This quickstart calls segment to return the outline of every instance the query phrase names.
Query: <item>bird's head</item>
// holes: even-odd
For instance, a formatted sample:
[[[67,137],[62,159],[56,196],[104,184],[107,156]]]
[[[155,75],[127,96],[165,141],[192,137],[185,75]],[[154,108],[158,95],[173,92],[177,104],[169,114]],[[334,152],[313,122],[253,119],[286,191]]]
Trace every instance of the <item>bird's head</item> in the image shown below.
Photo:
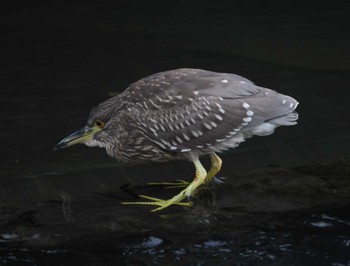
[[[91,147],[96,146],[101,147],[105,147],[108,136],[108,132],[111,128],[114,123],[112,120],[114,110],[111,99],[109,99],[91,110],[89,115],[85,126],[79,130],[69,135],[62,140],[55,146],[54,150],[71,146],[79,143],[84,144]]]

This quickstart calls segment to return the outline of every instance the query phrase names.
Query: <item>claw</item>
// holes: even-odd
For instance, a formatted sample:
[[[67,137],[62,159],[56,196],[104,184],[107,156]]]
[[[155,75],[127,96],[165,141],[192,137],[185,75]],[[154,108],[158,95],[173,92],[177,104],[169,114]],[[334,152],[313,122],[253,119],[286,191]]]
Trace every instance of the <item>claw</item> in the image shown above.
[[[217,184],[221,184],[225,183],[225,181],[226,177],[215,177],[214,175],[213,179],[213,183]]]

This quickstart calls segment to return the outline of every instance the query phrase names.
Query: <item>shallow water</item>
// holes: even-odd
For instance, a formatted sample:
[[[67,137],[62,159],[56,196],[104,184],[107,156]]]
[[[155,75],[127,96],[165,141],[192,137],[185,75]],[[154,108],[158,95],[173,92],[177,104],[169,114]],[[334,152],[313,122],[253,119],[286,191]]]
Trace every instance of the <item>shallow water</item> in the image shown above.
[[[19,236],[14,234],[2,234],[0,238],[0,260],[3,265],[13,265],[10,263],[20,263],[17,265],[64,265],[68,264],[83,265],[108,265],[112,264],[133,265],[173,265],[211,265],[215,263],[227,265],[332,265],[337,266],[350,264],[349,250],[350,246],[349,208],[341,210],[331,211],[331,213],[285,213],[283,217],[288,219],[288,224],[278,226],[274,228],[267,228],[266,224],[237,227],[226,225],[223,229],[216,228],[209,230],[210,219],[201,221],[193,220],[193,224],[208,223],[207,230],[186,232],[182,230],[176,235],[171,235],[172,232],[151,229],[138,232],[118,232],[110,233],[108,237],[98,237],[92,235],[72,244],[62,245],[55,248],[15,247],[3,248],[4,243],[13,241]],[[261,214],[256,217],[263,220],[272,215]],[[30,240],[41,237],[35,234]]]

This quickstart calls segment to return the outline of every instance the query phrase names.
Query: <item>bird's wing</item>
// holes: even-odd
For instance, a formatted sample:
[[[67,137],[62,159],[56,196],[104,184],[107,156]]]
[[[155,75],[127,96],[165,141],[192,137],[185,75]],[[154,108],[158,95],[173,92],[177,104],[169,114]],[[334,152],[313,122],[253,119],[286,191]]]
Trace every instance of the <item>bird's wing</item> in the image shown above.
[[[156,74],[141,80],[131,85],[123,97],[127,97],[129,108],[137,110],[136,121],[149,139],[165,149],[183,152],[216,144],[222,142],[248,127],[260,124],[267,120],[290,113],[292,108],[288,108],[282,104],[286,96],[277,93],[271,90],[254,85],[251,81],[237,75],[218,73],[193,69],[180,69]]]
[[[143,130],[148,139],[156,143],[164,149],[177,152],[185,152],[194,149],[217,144],[233,136],[252,121],[251,112],[247,103],[240,99],[233,100],[215,96],[200,96],[193,99],[190,104],[180,106],[161,110],[141,112],[137,116],[137,123]]]

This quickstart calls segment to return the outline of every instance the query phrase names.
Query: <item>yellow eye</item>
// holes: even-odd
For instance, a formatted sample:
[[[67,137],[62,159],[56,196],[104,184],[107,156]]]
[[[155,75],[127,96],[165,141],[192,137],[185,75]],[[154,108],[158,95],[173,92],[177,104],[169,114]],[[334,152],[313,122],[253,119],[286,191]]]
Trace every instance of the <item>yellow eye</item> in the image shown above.
[[[104,126],[104,122],[100,121],[101,120],[96,120],[95,123],[96,126],[102,129]]]

